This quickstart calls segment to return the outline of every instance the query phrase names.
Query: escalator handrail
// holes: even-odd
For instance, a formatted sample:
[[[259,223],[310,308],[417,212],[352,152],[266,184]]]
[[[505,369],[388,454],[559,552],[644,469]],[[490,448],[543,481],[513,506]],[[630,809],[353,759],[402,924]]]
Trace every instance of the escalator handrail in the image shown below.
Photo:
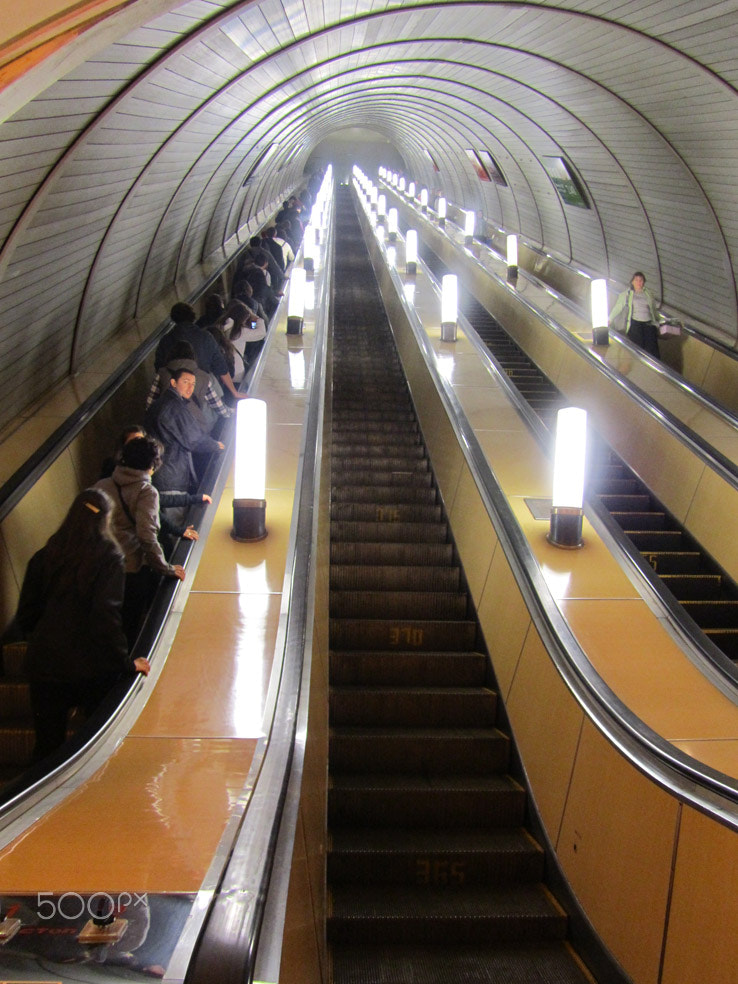
[[[321,289],[322,297],[316,304],[315,340],[311,372],[311,389],[306,412],[287,567],[284,582],[281,625],[275,652],[275,665],[280,662],[280,680],[263,761],[251,796],[185,977],[186,984],[203,984],[216,979],[222,984],[238,984],[252,980],[266,900],[289,780],[294,748],[304,659],[310,648],[310,633],[313,615],[310,603],[315,575],[315,543],[318,514],[316,501],[320,486],[320,465],[329,308],[334,238],[331,234]]]
[[[528,543],[504,494],[496,482],[482,449],[450,384],[437,369],[434,352],[417,313],[405,298],[398,272],[392,268],[389,273],[432,380],[446,406],[450,422],[504,550],[533,622],[551,659],[573,695],[588,716],[611,742],[648,777],[671,793],[738,831],[738,782],[683,753],[639,719],[615,694],[594,669],[555,602]]]

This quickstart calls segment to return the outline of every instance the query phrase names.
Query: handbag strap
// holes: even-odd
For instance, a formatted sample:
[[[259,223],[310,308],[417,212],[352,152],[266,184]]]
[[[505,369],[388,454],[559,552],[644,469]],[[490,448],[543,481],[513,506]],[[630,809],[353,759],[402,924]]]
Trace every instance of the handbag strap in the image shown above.
[[[116,487],[122,508],[127,517],[134,528],[136,527],[136,522],[127,505],[122,495],[122,487],[118,483],[113,480],[113,483]]]

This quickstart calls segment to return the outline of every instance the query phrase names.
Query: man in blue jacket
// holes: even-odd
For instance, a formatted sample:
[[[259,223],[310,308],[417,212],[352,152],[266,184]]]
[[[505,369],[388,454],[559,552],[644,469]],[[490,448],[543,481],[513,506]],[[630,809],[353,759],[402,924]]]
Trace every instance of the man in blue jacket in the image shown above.
[[[187,368],[173,370],[169,386],[148,410],[145,417],[145,425],[148,432],[159,439],[164,446],[164,457],[162,465],[154,474],[153,482],[160,491],[193,492],[197,480],[192,457],[193,453],[210,453],[224,449],[223,444],[209,436],[189,411],[187,404],[195,389],[195,374]]]

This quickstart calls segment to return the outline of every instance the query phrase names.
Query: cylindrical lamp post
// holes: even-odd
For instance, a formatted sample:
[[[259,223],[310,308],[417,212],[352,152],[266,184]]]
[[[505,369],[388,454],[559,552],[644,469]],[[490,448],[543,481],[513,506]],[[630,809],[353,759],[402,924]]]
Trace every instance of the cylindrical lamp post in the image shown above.
[[[386,196],[383,194],[379,194],[377,201],[377,211],[378,221],[381,222],[383,221],[386,215]]]
[[[604,278],[591,281],[591,307],[593,338],[593,345],[609,346],[609,338],[608,321],[609,315],[607,297],[607,286]]]
[[[587,415],[585,410],[574,407],[560,409],[557,416],[552,505],[548,538],[553,545],[564,548],[574,549],[582,546],[583,504],[585,469]]]
[[[265,493],[266,471],[266,403],[256,398],[238,402],[236,425],[235,480],[233,507],[233,525],[231,536],[240,542],[257,541],[266,537],[265,515],[266,507]]]
[[[387,216],[387,224],[388,238],[390,242],[396,242],[398,231],[398,212],[397,208],[389,208]]]
[[[423,213],[427,212],[428,200],[428,192],[427,188],[423,188],[420,192],[420,202],[421,210]]]
[[[292,272],[290,278],[290,287],[288,301],[286,333],[299,335],[303,334],[305,301],[306,273],[303,268],[295,267]]]
[[[457,337],[457,323],[458,291],[457,276],[452,274],[443,275],[442,281],[441,302],[441,340],[445,342],[455,342]]]
[[[408,196],[411,200],[415,198],[416,191],[416,187],[415,182],[410,181],[408,188]]]
[[[437,205],[438,219],[439,227],[444,228],[446,223],[447,211],[447,202],[445,197],[439,197]]]
[[[507,236],[507,278],[512,281],[517,280],[518,274],[518,240],[516,235],[512,234]]]
[[[475,212],[470,210],[465,212],[465,222],[464,226],[465,240],[465,246],[471,246],[473,242],[475,225]]]
[[[411,276],[415,276],[417,272],[418,248],[418,235],[416,230],[412,229],[408,229],[406,234],[405,243],[405,251],[406,273]]]
[[[399,190],[403,195],[405,192],[406,184],[406,180],[404,177],[400,177],[398,185]]]

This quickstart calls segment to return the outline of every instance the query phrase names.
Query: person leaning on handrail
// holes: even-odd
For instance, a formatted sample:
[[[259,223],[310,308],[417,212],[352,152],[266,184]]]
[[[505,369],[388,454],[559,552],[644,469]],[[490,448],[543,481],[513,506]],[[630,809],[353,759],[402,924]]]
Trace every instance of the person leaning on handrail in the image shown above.
[[[660,357],[658,342],[658,328],[660,318],[655,300],[651,292],[645,287],[646,277],[642,272],[638,271],[632,275],[630,287],[618,296],[609,317],[610,326],[624,310],[625,318],[624,324],[627,337],[635,344],[656,358]]]
[[[79,706],[88,717],[123,676],[135,673],[149,674],[150,664],[144,657],[132,660],[121,620],[125,580],[125,556],[111,531],[113,501],[102,489],[90,488],[77,495],[59,529],[29,561],[21,590],[16,620],[28,639],[26,667],[29,679],[32,711],[36,738],[32,759],[37,762],[65,742],[69,709]]]

